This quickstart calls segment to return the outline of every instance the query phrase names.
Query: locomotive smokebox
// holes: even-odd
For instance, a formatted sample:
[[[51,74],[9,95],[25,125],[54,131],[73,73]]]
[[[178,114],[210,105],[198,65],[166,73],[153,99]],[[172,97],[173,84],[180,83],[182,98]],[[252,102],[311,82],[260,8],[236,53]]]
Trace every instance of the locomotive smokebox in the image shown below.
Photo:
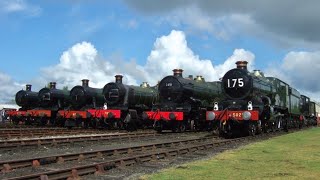
[[[50,82],[50,89],[56,89],[56,82]]]
[[[31,89],[32,85],[28,84],[26,84],[26,91],[31,91]]]
[[[87,79],[83,79],[82,82],[82,86],[85,87],[89,87],[89,80]]]
[[[236,64],[238,69],[243,69],[247,70],[247,66],[248,62],[246,61],[237,61]]]
[[[173,75],[177,77],[182,77],[182,74],[183,70],[181,69],[174,69],[173,72],[174,74]]]
[[[123,76],[121,75],[116,75],[115,78],[115,82],[121,84],[122,84],[122,82]]]

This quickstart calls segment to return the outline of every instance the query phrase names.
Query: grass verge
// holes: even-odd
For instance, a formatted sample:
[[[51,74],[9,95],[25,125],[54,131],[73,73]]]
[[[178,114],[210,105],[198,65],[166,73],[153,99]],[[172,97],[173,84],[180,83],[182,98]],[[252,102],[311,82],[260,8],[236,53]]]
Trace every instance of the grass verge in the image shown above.
[[[160,180],[169,179],[181,180],[190,179],[272,179],[320,179],[320,128],[312,128],[310,129],[285,135],[268,140],[251,144],[237,149],[224,152],[208,160],[202,160],[163,170],[161,172],[140,177],[140,179],[162,179]]]

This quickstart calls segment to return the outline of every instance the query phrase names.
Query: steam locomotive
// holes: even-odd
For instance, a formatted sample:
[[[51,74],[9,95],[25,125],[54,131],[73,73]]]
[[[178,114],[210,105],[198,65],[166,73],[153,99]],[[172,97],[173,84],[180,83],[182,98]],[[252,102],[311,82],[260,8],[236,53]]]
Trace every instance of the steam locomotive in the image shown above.
[[[184,132],[186,129],[197,130],[203,129],[210,126],[206,124],[211,122],[205,120],[206,111],[213,107],[212,102],[219,99],[221,92],[220,82],[205,82],[204,77],[199,76],[194,79],[191,75],[189,78],[183,78],[182,75],[183,69],[173,69],[173,75],[164,77],[160,82],[158,86],[159,96],[159,103],[153,107],[153,110],[144,112],[143,117],[146,120],[152,120],[154,123],[154,127],[156,131],[160,132],[163,130],[168,129],[174,131]]]
[[[83,79],[82,82],[82,86],[79,85],[72,88],[70,92],[70,97],[71,105],[63,110],[59,110],[57,114],[57,120],[63,124],[67,127],[82,126],[87,127],[90,125],[92,116],[88,110],[89,109],[97,109],[103,106],[104,102],[104,99],[102,95],[102,89],[95,88],[89,87],[89,80],[87,79]]]
[[[38,98],[39,100],[38,107],[35,108],[30,110],[27,110],[27,114],[35,121],[35,123],[39,124],[43,126],[49,123],[49,121],[51,125],[58,125],[63,126],[57,122],[56,121],[56,115],[58,111],[66,107],[70,104],[69,93],[69,91],[67,90],[56,89],[56,82],[50,82],[49,87],[42,88],[38,93]]]
[[[120,129],[124,128],[128,130],[135,130],[144,126],[149,126],[147,122],[142,122],[141,120],[142,112],[146,110],[150,110],[152,106],[157,100],[157,92],[156,87],[151,87],[145,82],[140,86],[126,85],[122,83],[123,75],[115,75],[115,82],[111,82],[105,85],[102,92],[105,100],[104,108],[96,110],[89,110],[90,113],[93,114],[94,119],[93,121],[99,122],[100,125],[111,128]]]
[[[31,90],[32,85],[28,84],[26,86],[26,90],[21,90],[16,93],[15,100],[16,104],[21,107],[18,111],[10,111],[8,114],[8,115],[12,121],[16,124],[17,124],[20,122],[25,122],[25,124],[29,124],[31,123],[31,119],[29,114],[26,111],[37,107],[39,102],[38,95],[38,93]]]
[[[254,135],[263,131],[286,129],[293,127],[301,127],[303,123],[301,115],[301,94],[295,89],[279,79],[272,77],[265,77],[263,73],[257,70],[251,73],[247,70],[247,61],[237,61],[237,68],[229,70],[222,79],[222,89],[225,96],[225,100],[215,103],[216,108],[212,111],[208,111],[205,119],[214,121],[214,128],[219,135],[228,136],[233,136],[237,134],[241,134],[246,133],[250,135]]]

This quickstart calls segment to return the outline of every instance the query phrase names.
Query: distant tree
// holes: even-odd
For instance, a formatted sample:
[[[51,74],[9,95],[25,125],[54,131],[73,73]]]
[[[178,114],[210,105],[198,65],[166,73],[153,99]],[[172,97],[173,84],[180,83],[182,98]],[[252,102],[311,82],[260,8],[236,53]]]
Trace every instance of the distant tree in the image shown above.
[[[63,90],[68,90],[68,86],[63,86]]]

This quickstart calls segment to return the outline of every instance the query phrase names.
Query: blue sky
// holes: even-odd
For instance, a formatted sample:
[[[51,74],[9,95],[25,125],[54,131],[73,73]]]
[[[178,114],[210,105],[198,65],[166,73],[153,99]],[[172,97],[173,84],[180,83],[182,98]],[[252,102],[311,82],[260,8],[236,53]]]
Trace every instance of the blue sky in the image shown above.
[[[320,89],[319,81],[316,74],[320,68],[319,40],[316,33],[320,29],[318,20],[319,14],[317,9],[318,1],[310,1],[303,3],[296,1],[284,1],[280,4],[275,0],[267,1],[263,0],[259,3],[246,0],[240,2],[232,0],[224,2],[204,0],[195,2],[190,0],[154,1],[135,0],[129,1],[49,1],[5,0],[0,2],[0,27],[1,51],[0,81],[3,85],[0,89],[0,102],[5,102],[13,98],[14,94],[27,83],[33,84],[34,90],[38,90],[50,81],[57,81],[60,87],[66,84],[69,88],[80,83],[81,78],[89,78],[92,82],[92,86],[100,87],[109,81],[113,81],[113,76],[120,73],[124,75],[127,83],[136,84],[146,81],[153,83],[165,75],[170,74],[173,68],[184,68],[186,73],[202,73],[210,80],[216,80],[229,69],[234,67],[234,62],[238,60],[247,60],[253,64],[250,68],[263,70],[267,75],[276,76],[290,83],[299,90],[317,100]],[[199,69],[193,68],[192,63],[199,64]],[[76,63],[70,66],[69,61]],[[207,70],[200,69],[210,66]],[[316,65],[308,67],[311,63]]]

